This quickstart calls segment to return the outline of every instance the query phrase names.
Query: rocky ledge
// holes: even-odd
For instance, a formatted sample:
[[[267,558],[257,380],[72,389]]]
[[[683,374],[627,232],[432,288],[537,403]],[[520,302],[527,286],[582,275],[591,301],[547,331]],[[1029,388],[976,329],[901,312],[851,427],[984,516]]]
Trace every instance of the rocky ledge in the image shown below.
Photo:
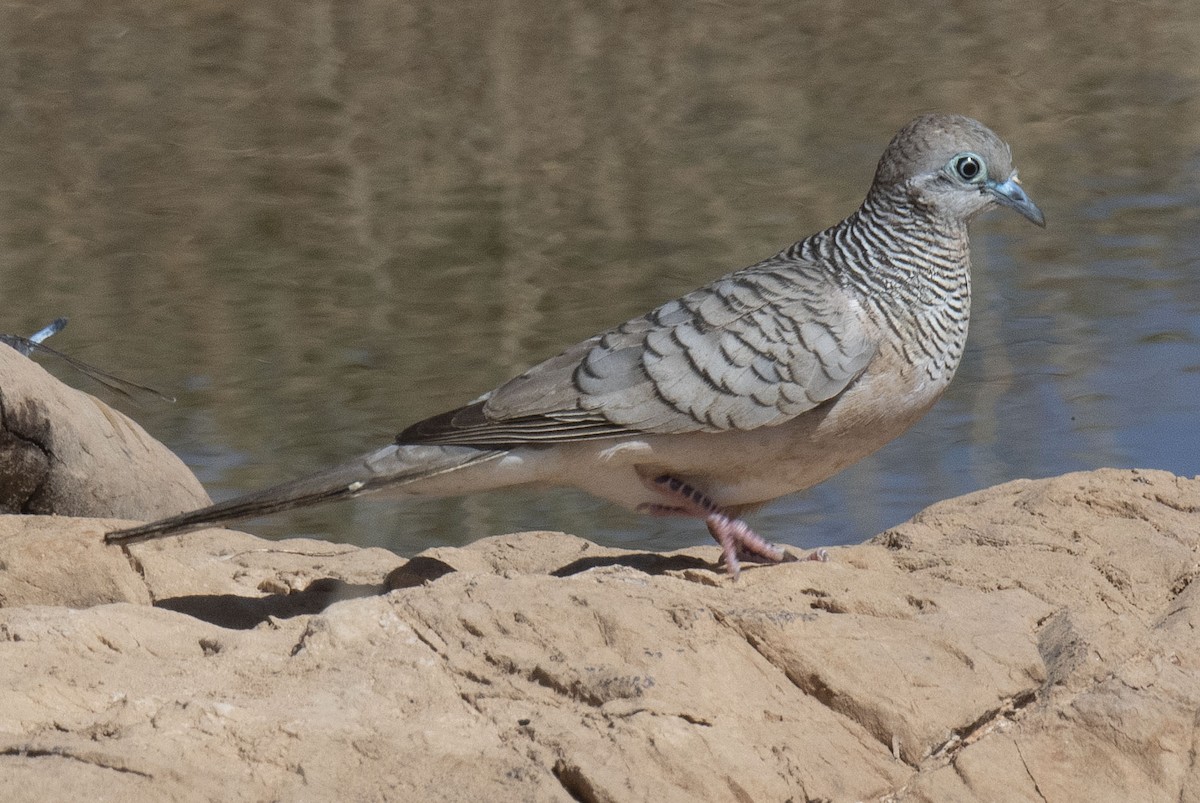
[[[658,555],[607,549],[561,533],[526,533],[488,539],[463,549],[433,549],[407,561],[389,552],[308,541],[268,542],[236,531],[214,530],[123,549],[102,545],[103,519],[0,516],[0,799],[85,799],[101,793],[112,800],[795,800],[1194,800],[1200,798],[1197,737],[1200,715],[1200,584],[1194,584],[1200,538],[1200,482],[1160,472],[1104,470],[1039,481],[1017,481],[936,505],[863,545],[830,550],[832,560],[747,568],[736,584],[715,570],[715,546]]]

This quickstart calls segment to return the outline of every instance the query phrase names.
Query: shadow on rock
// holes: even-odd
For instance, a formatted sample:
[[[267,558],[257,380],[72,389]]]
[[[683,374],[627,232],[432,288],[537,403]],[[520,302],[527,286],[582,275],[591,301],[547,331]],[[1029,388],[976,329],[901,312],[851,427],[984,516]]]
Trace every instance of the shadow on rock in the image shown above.
[[[601,555],[577,559],[558,567],[551,565],[532,566],[525,563],[496,564],[488,562],[465,570],[502,574],[509,571],[532,574],[545,574],[555,577],[567,577],[594,569],[613,567],[626,567],[652,575],[696,569],[714,570],[714,565],[700,558],[688,555],[666,555],[655,553],[626,553]],[[414,587],[435,581],[447,575],[464,569],[432,556],[418,555],[392,571],[385,580],[387,591]]]
[[[652,575],[659,575],[674,571],[682,571],[692,569],[715,569],[713,564],[700,558],[687,555],[666,555],[655,553],[630,553],[628,554],[590,557],[578,559],[559,568],[549,574],[556,577],[566,577],[592,569],[615,566],[625,566]]]
[[[436,558],[418,555],[412,558],[402,565],[390,572],[385,580],[385,586],[388,591],[419,586],[425,583],[434,581],[457,570],[449,564]]]
[[[262,597],[249,597],[232,594],[188,595],[161,599],[154,603],[155,607],[175,611],[228,629],[251,629],[271,618],[288,618],[319,613],[338,601],[382,594],[388,589],[379,584],[351,584],[332,578],[324,578],[311,583],[305,590],[284,594],[274,594]]]

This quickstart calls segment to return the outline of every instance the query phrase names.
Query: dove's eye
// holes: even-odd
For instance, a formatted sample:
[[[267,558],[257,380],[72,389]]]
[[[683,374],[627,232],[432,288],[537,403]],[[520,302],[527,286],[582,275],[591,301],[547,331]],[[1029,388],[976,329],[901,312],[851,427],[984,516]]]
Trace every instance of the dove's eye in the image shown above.
[[[979,183],[986,175],[982,158],[973,153],[962,153],[952,159],[949,166],[954,175],[967,183]]]

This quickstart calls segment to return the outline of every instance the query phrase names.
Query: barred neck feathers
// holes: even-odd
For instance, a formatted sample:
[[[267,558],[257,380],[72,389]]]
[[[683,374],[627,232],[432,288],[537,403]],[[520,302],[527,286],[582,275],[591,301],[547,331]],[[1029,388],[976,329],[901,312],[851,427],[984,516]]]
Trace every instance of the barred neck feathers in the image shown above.
[[[950,380],[965,348],[970,304],[970,266],[966,221],[940,216],[912,201],[903,187],[876,187],[857,212],[841,223],[793,245],[787,255],[827,266],[840,286],[856,294],[883,328],[895,336],[883,338],[884,345],[899,350],[909,364],[923,367],[931,380]]]
[[[799,256],[816,259],[830,266],[840,283],[880,302],[923,306],[938,306],[946,297],[969,291],[969,254],[966,221],[939,216],[911,201],[903,187],[881,188],[875,187],[857,212],[839,224],[797,244]]]

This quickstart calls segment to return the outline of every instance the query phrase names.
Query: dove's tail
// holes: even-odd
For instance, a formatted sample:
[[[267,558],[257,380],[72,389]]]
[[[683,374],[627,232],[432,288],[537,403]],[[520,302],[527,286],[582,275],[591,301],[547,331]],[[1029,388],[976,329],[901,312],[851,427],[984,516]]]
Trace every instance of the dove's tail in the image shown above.
[[[105,543],[128,544],[229,523],[329,501],[351,498],[388,487],[400,487],[496,459],[505,453],[501,450],[482,450],[463,447],[391,445],[337,467],[226,501],[131,528],[112,531],[105,535]]]

